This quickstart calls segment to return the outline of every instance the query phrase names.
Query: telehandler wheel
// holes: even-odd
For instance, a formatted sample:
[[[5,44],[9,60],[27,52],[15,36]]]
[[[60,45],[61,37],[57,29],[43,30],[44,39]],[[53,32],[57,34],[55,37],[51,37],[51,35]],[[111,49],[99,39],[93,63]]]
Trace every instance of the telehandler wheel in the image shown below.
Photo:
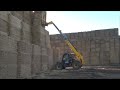
[[[80,69],[82,66],[82,64],[78,61],[74,60],[72,64],[73,69],[76,70]]]
[[[58,70],[62,70],[63,68],[63,67],[62,63],[58,62],[57,63],[55,66],[55,69]]]

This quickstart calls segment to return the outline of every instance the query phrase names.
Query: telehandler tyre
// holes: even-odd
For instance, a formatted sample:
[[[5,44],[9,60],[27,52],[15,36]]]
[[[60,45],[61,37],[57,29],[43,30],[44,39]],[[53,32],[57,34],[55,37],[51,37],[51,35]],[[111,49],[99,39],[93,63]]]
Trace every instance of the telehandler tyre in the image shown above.
[[[73,69],[76,70],[80,69],[82,66],[83,65],[79,62],[80,61],[74,60],[72,64]]]
[[[61,62],[57,62],[55,66],[55,69],[58,70],[62,70],[63,68],[63,66]]]

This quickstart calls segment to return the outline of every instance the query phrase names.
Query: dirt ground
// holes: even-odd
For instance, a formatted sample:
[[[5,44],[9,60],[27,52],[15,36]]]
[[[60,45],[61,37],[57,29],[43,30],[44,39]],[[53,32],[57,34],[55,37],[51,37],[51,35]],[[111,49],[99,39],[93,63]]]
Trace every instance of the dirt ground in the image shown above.
[[[73,70],[72,68],[68,68],[64,70],[53,70],[45,72],[43,72],[33,77],[33,79],[120,79],[120,66],[83,66],[81,69],[77,70]]]

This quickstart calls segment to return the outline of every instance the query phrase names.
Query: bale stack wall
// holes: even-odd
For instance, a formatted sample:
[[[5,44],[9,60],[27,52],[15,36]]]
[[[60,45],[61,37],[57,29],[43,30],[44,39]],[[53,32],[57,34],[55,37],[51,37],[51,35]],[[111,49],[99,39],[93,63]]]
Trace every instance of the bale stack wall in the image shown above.
[[[110,28],[112,29],[96,30],[85,32],[70,33],[66,33],[67,36],[69,40],[79,52],[81,52],[84,57],[85,63],[85,65],[119,65],[120,63],[120,56],[119,58],[120,52],[119,54],[120,50],[119,48],[120,46],[120,38],[118,34],[118,28]],[[61,39],[59,34],[55,35],[51,35],[50,37],[51,41],[51,45],[53,48],[57,48],[60,50],[60,54],[61,55],[57,56],[61,58],[63,54],[67,51],[72,52],[69,48],[65,43],[64,40]],[[54,53],[54,55],[55,57],[57,53]]]
[[[45,23],[46,19],[46,12],[44,11],[35,11],[35,13],[34,13],[31,11],[0,11],[0,78],[28,78],[33,76],[42,71],[45,71],[52,67],[52,51],[50,43],[50,39],[48,31],[46,31],[44,26],[42,25]],[[49,51],[50,53],[47,52]]]

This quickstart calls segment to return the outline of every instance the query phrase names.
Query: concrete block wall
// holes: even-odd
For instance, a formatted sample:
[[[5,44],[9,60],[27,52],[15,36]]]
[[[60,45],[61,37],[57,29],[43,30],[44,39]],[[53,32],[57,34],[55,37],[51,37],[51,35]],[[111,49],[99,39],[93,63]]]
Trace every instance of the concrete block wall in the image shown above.
[[[120,38],[118,34],[118,28],[113,28],[109,29],[96,30],[85,32],[70,33],[66,33],[67,36],[70,41],[75,47],[79,52],[81,52],[84,57],[85,63],[85,65],[119,65],[120,63],[120,56],[119,58],[120,52],[119,54],[120,50],[119,48],[120,46]],[[58,48],[60,53],[60,54],[61,55],[57,56],[61,58],[63,54],[67,51],[72,52],[69,48],[65,43],[64,40],[61,39],[59,34],[56,35],[51,35],[50,38],[51,42],[51,46],[54,48]],[[53,53],[56,54],[52,56],[56,56],[57,53]],[[58,60],[54,60],[55,63]]]
[[[44,24],[46,20],[46,12],[44,11],[35,11],[35,13],[34,13],[31,11],[0,11],[0,78],[9,78],[28,78],[33,76],[36,74],[42,72],[40,71],[45,71],[51,68],[53,63],[52,62],[52,51],[50,41],[49,32],[45,30],[45,27],[43,26],[43,22]]]

